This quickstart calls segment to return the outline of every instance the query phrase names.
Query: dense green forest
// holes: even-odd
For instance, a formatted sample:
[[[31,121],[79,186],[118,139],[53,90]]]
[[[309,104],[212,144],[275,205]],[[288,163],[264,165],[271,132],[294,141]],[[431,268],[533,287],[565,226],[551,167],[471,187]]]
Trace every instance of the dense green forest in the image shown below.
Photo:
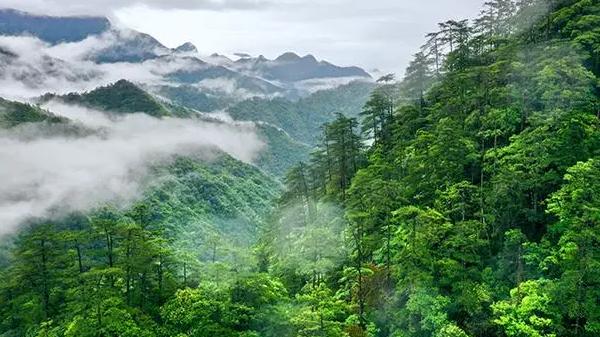
[[[0,98],[0,128],[8,129],[19,125],[25,123],[45,122],[52,123],[60,123],[65,120],[37,107],[22,103],[10,101]]]
[[[148,187],[142,199],[124,211],[106,204],[90,214],[73,214],[61,220],[32,222],[2,249],[0,273],[0,336],[50,336],[303,337],[487,337],[591,337],[600,335],[600,51],[600,3],[595,0],[489,0],[476,20],[440,22],[439,30],[430,34],[398,83],[392,75],[381,78],[358,116],[341,109],[321,126],[320,138],[308,127],[300,140],[317,144],[310,155],[287,172],[282,185],[266,173],[223,155],[211,164],[183,156],[152,170],[160,183]],[[293,118],[273,116],[272,124],[289,123],[298,126]]]
[[[97,88],[91,91],[82,93],[70,93],[66,95],[45,94],[38,100],[42,103],[54,100],[58,100],[70,104],[75,104],[108,112],[119,114],[135,113],[142,112],[151,116],[158,117],[172,116],[185,118],[193,116],[195,112],[180,106],[162,102],[135,84],[123,79],[112,84]]]

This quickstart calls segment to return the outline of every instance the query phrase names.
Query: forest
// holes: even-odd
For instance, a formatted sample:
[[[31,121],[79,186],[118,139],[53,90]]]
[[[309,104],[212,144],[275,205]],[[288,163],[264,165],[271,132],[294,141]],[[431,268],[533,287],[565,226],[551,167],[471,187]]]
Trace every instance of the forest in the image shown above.
[[[210,164],[179,156],[171,164],[154,166],[150,174],[161,178],[127,209],[104,204],[91,213],[74,213],[57,220],[34,221],[0,246],[0,337],[415,337],[599,337],[600,333],[600,3],[596,0],[489,0],[475,20],[445,21],[427,36],[401,79],[390,74],[379,78],[359,115],[341,109],[320,127],[318,136],[310,129],[294,131],[315,146],[302,162],[295,163],[281,179],[225,155]],[[275,99],[271,103],[285,105],[291,116],[268,115],[277,123],[298,127],[299,106],[314,104],[306,100],[293,103]],[[27,120],[40,120],[34,107],[27,106]],[[269,102],[255,100],[244,103],[269,109]],[[0,125],[18,123],[3,116],[0,109]],[[163,114],[166,108],[159,104],[154,113]],[[233,112],[244,113],[242,104]],[[295,145],[286,143],[286,153]]]

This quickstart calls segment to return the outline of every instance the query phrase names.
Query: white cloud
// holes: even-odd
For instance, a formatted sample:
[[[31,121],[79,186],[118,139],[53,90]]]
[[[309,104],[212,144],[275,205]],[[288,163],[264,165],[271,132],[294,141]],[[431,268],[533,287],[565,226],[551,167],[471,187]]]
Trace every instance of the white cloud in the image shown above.
[[[213,78],[209,79],[204,79],[194,85],[204,92],[209,92],[214,93],[218,95],[226,95],[241,100],[262,95],[259,93],[255,93],[240,87],[238,82],[236,79],[224,78]]]
[[[88,210],[103,202],[116,200],[126,202],[138,196],[148,165],[168,160],[175,154],[200,156],[208,161],[213,157],[215,148],[225,152],[240,160],[251,162],[264,145],[255,132],[254,126],[246,123],[239,125],[175,119],[156,119],[143,114],[133,114],[114,120],[97,111],[53,102],[46,107],[55,113],[73,119],[90,128],[102,128],[100,132],[80,138],[70,138],[58,136],[37,138],[25,140],[7,131],[0,132],[0,162],[9,164],[0,166],[0,222],[0,235],[12,231],[22,221],[30,217],[42,217],[73,210]]]
[[[87,0],[85,1],[77,0],[0,0],[0,7],[21,9],[39,14],[66,15],[109,15],[115,10],[122,8],[138,5],[142,5],[159,9],[203,9],[217,11],[231,9],[256,9],[268,6],[273,2],[266,0]]]
[[[346,85],[354,81],[368,81],[363,77],[339,77],[335,78],[324,78],[310,79],[298,82],[294,84],[294,87],[301,92],[306,93],[312,93],[323,90],[332,89],[344,85]]]
[[[44,14],[99,14],[108,15],[112,21],[152,35],[168,46],[174,47],[191,40],[206,56],[215,52],[226,54],[245,52],[255,55],[263,54],[272,58],[286,51],[295,51],[301,54],[310,53],[338,64],[363,66],[368,70],[377,68],[402,74],[406,66],[423,41],[425,34],[436,29],[437,23],[453,18],[472,18],[479,13],[484,0],[424,0],[420,1],[394,0],[363,1],[347,0],[90,0],[0,0],[0,7],[12,7]]]
[[[23,100],[50,92],[61,94],[72,92],[85,91],[123,79],[151,85],[165,83],[164,76],[175,71],[183,69],[188,70],[204,66],[190,58],[167,56],[139,63],[113,63],[97,64],[87,59],[88,56],[112,44],[116,40],[115,35],[122,32],[109,32],[100,36],[93,36],[79,42],[50,45],[34,37],[20,36],[0,36],[0,48],[10,51],[18,55],[17,59],[8,61],[3,67],[0,61],[0,97]]]
[[[231,10],[218,12],[202,10],[158,9],[146,6],[133,6],[115,11],[115,17],[124,24],[134,29],[150,33],[164,43],[172,47],[187,41],[194,43],[202,54],[218,53],[229,54],[244,52],[254,55],[263,54],[269,58],[273,58],[286,51],[294,51],[302,55],[309,53],[340,65],[357,65],[370,70],[374,68],[395,72],[401,75],[412,56],[424,41],[424,35],[437,29],[437,23],[453,18],[471,18],[479,13],[484,0],[425,0],[416,2],[396,0],[363,1],[345,0],[288,0],[254,11]]]

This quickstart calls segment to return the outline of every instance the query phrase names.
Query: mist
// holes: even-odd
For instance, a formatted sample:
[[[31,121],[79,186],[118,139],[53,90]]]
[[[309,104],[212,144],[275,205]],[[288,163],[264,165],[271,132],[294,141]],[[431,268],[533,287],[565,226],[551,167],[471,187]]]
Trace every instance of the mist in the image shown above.
[[[42,95],[48,92],[59,94],[74,92],[88,91],[121,79],[126,79],[133,82],[151,85],[166,85],[170,82],[165,79],[166,75],[179,70],[193,70],[203,66],[201,62],[192,58],[165,56],[159,58],[137,63],[122,62],[97,64],[91,59],[97,52],[114,44],[118,39],[131,33],[125,30],[107,32],[99,36],[91,36],[79,42],[51,45],[31,36],[0,36],[0,49],[14,56],[10,56],[0,53],[0,96],[16,100],[23,100]]]
[[[58,216],[74,211],[88,211],[102,203],[115,202],[123,205],[136,199],[142,193],[149,167],[167,162],[177,155],[189,155],[208,161],[214,159],[222,151],[244,162],[251,162],[265,145],[255,133],[253,125],[246,123],[240,125],[174,118],[157,119],[141,113],[117,117],[112,117],[100,111],[54,102],[44,106],[55,114],[68,118],[82,127],[96,130],[81,137],[39,135],[39,137],[15,137],[20,130],[0,132],[0,180],[4,182],[0,186],[0,235],[13,232],[26,219]]]

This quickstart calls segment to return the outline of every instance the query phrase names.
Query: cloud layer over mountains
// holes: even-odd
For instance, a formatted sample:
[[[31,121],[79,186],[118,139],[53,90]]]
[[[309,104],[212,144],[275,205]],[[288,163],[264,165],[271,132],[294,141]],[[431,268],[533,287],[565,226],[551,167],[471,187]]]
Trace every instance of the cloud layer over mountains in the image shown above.
[[[111,31],[98,36],[91,36],[82,41],[52,45],[44,42],[34,37],[20,36],[0,36],[0,93],[3,97],[14,98],[25,98],[41,95],[47,92],[63,93],[88,90],[125,78],[132,81],[150,84],[159,84],[164,82],[164,75],[183,69],[192,70],[203,65],[188,58],[160,58],[139,62],[96,63],[91,59],[97,53],[114,44],[118,38],[117,33]]]
[[[22,132],[34,133],[35,129],[0,131],[0,163],[0,182],[0,235],[10,232],[21,222],[31,217],[41,217],[60,214],[70,211],[84,211],[96,207],[100,203],[113,201],[126,202],[138,196],[149,166],[170,160],[175,155],[192,155],[210,161],[217,151],[223,151],[240,160],[251,162],[264,146],[251,124],[238,124],[212,123],[195,120],[167,119],[158,119],[142,114],[131,114],[116,119],[107,117],[103,112],[52,102],[45,106],[55,113],[68,118],[95,132],[80,138],[62,136],[26,137],[16,137],[15,133]]]
[[[240,100],[256,96],[263,97],[315,91],[309,86],[317,79],[316,88],[322,88],[325,82],[335,85],[357,79],[368,79],[369,75],[362,69],[355,67],[339,67],[324,61],[319,61],[310,55],[301,57],[292,53],[287,53],[276,59],[244,57],[236,61],[217,56],[201,57],[191,43],[180,49],[169,49],[149,35],[125,29],[112,28],[100,34],[93,34],[80,41],[72,42],[45,42],[31,35],[8,36],[0,35],[0,96],[16,99],[25,99],[51,92],[62,94],[75,91],[85,91],[123,79],[149,86],[191,86],[206,94],[228,96],[230,100]]]
[[[42,106],[55,114],[67,118],[75,127],[85,131],[76,135],[57,132],[43,123],[37,126],[32,123],[7,130],[0,129],[0,164],[0,182],[0,234],[10,232],[26,219],[63,214],[70,211],[85,211],[109,201],[130,201],[143,190],[148,167],[167,161],[178,155],[193,155],[209,161],[216,151],[224,152],[241,161],[252,162],[265,146],[253,124],[228,121],[212,122],[200,119],[153,118],[136,108],[121,115],[51,101]],[[271,97],[281,95],[298,96],[299,89],[310,93],[312,88],[325,88],[359,78],[366,79],[370,76],[358,67],[339,67],[309,55],[302,57],[289,52],[274,60],[244,56],[239,60],[219,59],[219,63],[210,63],[211,58],[202,59],[191,43],[175,50],[168,48],[149,35],[126,29],[109,27],[101,33],[85,34],[83,39],[65,43],[59,36],[68,36],[69,31],[60,18],[37,17],[13,11],[2,11],[9,17],[25,22],[25,28],[4,36],[0,27],[0,97],[19,101],[40,102],[39,97],[47,93],[64,94],[91,90],[124,79],[135,82],[135,87],[157,105],[171,106],[168,97],[150,95],[141,89],[161,93],[174,91],[176,95],[218,99],[230,104],[252,97]],[[53,40],[43,36],[33,36],[26,26],[37,19],[54,21],[53,27],[60,29]],[[205,6],[244,6],[255,2],[208,1]],[[110,101],[129,100],[133,97],[122,97],[124,90],[115,90],[114,96],[102,98]],[[186,109],[186,113],[195,114],[194,110]]]

